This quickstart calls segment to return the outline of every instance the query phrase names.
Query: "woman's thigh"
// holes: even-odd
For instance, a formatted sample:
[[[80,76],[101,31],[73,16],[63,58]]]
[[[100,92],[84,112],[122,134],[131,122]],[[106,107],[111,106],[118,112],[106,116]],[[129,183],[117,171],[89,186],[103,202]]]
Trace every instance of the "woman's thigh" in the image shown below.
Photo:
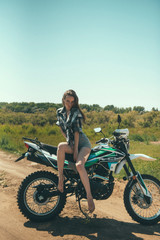
[[[58,151],[62,152],[60,151],[62,151],[66,153],[72,154],[73,153],[73,149],[69,146],[67,142],[62,142],[60,143],[59,143],[58,147]]]
[[[85,147],[81,148],[81,149],[78,155],[78,157],[76,163],[79,164],[77,163],[84,165],[88,158],[90,154],[91,150],[90,148]]]

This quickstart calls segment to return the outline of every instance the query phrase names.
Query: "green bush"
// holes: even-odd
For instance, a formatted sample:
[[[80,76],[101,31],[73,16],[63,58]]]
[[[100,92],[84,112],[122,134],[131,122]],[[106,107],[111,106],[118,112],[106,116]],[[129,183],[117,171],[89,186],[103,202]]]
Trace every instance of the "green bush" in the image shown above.
[[[144,140],[144,139],[141,135],[137,134],[134,134],[130,136],[130,138],[131,140],[143,142]]]
[[[11,151],[16,151],[17,150],[14,144],[7,135],[2,135],[0,139],[0,148],[4,150]]]
[[[32,135],[34,135],[38,132],[37,131],[36,127],[30,126],[28,130],[28,133]]]
[[[57,132],[53,129],[49,130],[48,133],[49,137],[51,135],[55,135],[56,133]]]

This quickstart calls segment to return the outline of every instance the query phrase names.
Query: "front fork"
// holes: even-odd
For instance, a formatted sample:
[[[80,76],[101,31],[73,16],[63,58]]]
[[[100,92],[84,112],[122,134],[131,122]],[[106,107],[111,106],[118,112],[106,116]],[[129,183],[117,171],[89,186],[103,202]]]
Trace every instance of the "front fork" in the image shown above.
[[[152,201],[152,197],[146,186],[140,173],[138,171],[137,174],[135,177],[137,181],[138,185],[139,189],[140,188],[144,195],[145,201],[146,199],[147,204],[150,204]]]
[[[129,153],[126,157],[128,164],[131,170],[131,174],[129,171],[125,163],[124,168],[124,169],[129,178],[132,178],[134,182],[136,179],[137,183],[137,185],[136,183],[138,189],[140,189],[143,194],[145,199],[148,205],[149,204],[152,202],[152,197],[146,186],[140,173],[135,171],[135,169],[130,159],[129,155]]]

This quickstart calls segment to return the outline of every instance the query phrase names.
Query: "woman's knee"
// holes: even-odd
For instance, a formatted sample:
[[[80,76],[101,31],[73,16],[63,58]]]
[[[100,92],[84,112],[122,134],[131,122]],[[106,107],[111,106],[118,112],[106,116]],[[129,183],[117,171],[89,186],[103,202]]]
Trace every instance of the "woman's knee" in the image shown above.
[[[80,172],[84,169],[84,165],[82,161],[78,161],[76,164],[76,168],[78,172]]]
[[[57,154],[60,153],[71,153],[69,154],[73,153],[73,151],[69,145],[68,146],[67,142],[62,142],[58,144],[57,150]]]
[[[64,150],[65,146],[65,143],[62,142],[58,144],[57,150],[60,151]]]

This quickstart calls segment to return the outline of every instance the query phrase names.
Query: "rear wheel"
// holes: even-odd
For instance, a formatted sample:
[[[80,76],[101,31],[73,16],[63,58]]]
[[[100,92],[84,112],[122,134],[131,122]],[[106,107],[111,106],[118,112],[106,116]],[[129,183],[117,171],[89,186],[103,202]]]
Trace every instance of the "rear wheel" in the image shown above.
[[[58,177],[52,173],[51,172],[43,171],[40,171],[33,173],[26,177],[21,184],[18,191],[17,200],[19,208],[23,215],[27,218],[33,221],[38,221],[40,222],[49,220],[58,215],[62,210],[63,209],[66,202],[66,196],[63,192],[63,194],[58,194],[57,189]]]
[[[160,181],[154,177],[149,175],[142,175],[143,180],[152,198],[151,202],[146,201],[145,197],[140,189],[138,184],[136,180],[134,181],[129,181],[125,189],[124,194],[124,202],[126,209],[133,220],[145,225],[151,225],[155,224],[160,221]]]

